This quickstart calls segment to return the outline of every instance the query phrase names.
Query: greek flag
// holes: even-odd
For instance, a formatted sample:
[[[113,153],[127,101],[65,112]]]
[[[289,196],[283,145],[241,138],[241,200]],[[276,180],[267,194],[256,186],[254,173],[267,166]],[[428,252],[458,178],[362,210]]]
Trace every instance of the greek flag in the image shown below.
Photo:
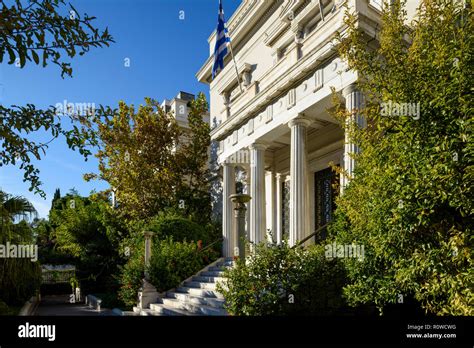
[[[230,43],[230,38],[228,35],[228,31],[226,27],[224,13],[222,4],[222,0],[219,0],[219,8],[218,23],[216,33],[216,42],[214,54],[214,64],[212,72],[213,79],[221,69],[222,71],[224,67],[224,58],[228,52],[228,43]]]

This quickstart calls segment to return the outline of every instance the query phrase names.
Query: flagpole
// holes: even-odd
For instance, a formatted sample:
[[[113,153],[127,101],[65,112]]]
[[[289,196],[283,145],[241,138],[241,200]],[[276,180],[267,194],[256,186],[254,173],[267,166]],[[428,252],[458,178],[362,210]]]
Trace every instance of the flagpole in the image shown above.
[[[220,62],[218,62],[220,50],[220,47],[218,46],[219,38],[223,33],[224,35],[226,46],[230,48],[230,51],[234,65],[235,70],[241,94],[243,93],[243,90],[235,58],[233,52],[232,44],[230,36],[226,25],[222,3],[222,0],[219,0],[219,10],[218,25],[216,33],[216,37],[215,60],[215,64],[213,70],[213,78],[215,73],[219,70],[219,65],[224,67],[224,57],[220,57]]]
[[[229,43],[230,52],[231,54],[235,69],[237,77],[238,85],[239,83],[240,92],[243,93],[243,89],[242,88],[239,74],[235,59],[233,52],[232,46],[232,42],[230,39]],[[230,38],[230,34],[229,37]]]

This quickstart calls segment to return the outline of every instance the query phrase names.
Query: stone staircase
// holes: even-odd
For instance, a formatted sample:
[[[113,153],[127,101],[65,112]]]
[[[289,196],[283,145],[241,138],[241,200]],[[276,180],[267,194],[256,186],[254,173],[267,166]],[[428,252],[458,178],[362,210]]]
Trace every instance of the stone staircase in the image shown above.
[[[224,281],[223,274],[225,269],[230,267],[234,264],[231,258],[221,258],[185,281],[177,288],[171,291],[166,292],[166,296],[160,299],[155,303],[150,304],[149,309],[142,309],[134,308],[135,313],[144,316],[177,316],[181,315],[194,316],[204,315],[211,316],[224,316],[228,314],[223,307],[224,303],[224,298],[216,289],[216,283]]]

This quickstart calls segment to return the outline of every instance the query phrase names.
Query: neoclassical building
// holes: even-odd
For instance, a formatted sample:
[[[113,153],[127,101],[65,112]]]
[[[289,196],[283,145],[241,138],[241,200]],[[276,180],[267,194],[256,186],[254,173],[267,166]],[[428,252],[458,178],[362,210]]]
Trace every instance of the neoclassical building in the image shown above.
[[[218,158],[222,168],[223,186],[223,231],[225,256],[233,256],[237,238],[233,222],[233,206],[228,197],[236,191],[236,176],[243,179],[247,192],[252,198],[248,205],[247,233],[250,240],[256,243],[271,237],[278,243],[285,237],[294,244],[331,220],[337,193],[333,184],[339,182],[342,189],[347,182],[347,177],[337,177],[330,167],[330,163],[341,166],[350,174],[355,164],[349,153],[354,151],[354,146],[347,141],[343,130],[327,111],[332,105],[331,86],[341,92],[350,111],[358,110],[364,98],[356,87],[357,73],[349,70],[335,48],[334,34],[345,30],[343,21],[345,9],[341,0],[244,0],[227,22],[242,86],[241,90],[230,54],[226,56],[224,69],[212,80],[213,55],[216,38],[215,31],[209,38],[209,57],[197,74],[198,80],[210,85],[210,116],[217,121],[210,137],[219,143]],[[349,7],[358,13],[359,26],[372,36],[380,19],[381,0],[347,0]],[[408,11],[413,13],[419,0],[408,0]],[[355,114],[353,119],[362,125],[363,118]]]

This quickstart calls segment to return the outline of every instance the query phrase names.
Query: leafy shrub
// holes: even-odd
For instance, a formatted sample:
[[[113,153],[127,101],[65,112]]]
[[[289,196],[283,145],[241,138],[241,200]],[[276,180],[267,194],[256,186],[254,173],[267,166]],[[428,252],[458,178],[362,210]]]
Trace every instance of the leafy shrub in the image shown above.
[[[118,298],[117,294],[113,293],[94,293],[93,295],[97,298],[101,299],[102,300],[101,305],[102,308],[107,308],[111,309],[116,308],[121,308],[125,307],[123,301]]]
[[[41,272],[39,264],[28,259],[18,258],[0,258],[0,299],[11,305],[21,305],[32,296],[36,293],[40,286],[41,280]]]
[[[161,240],[171,236],[176,242],[191,241],[197,241],[202,240],[204,246],[205,246],[214,241],[219,237],[218,232],[216,233],[214,226],[210,224],[205,225],[199,224],[187,218],[181,216],[175,213],[160,214],[151,220],[147,227],[147,229],[155,233],[155,237]]]
[[[137,304],[138,298],[138,292],[142,284],[142,280],[144,276],[144,260],[143,256],[139,254],[135,254],[133,258],[132,256],[125,265],[120,267],[121,269],[119,280],[121,285],[118,293],[118,297],[124,304],[130,308]]]
[[[177,287],[180,283],[200,270],[207,264],[216,258],[218,254],[214,250],[210,249],[203,252],[199,252],[197,243],[191,242],[175,242],[172,238],[168,238],[157,242],[153,245],[152,258],[151,256],[149,271],[151,283],[156,287],[159,292],[165,291]]]
[[[181,282],[220,256],[220,244],[216,243],[203,252],[198,252],[200,248],[205,248],[210,244],[205,242],[209,240],[216,241],[219,230],[210,224],[206,226],[199,225],[188,219],[182,217],[175,213],[169,213],[157,215],[148,225],[141,222],[130,224],[129,230],[130,234],[124,237],[121,243],[119,253],[127,258],[125,266],[119,266],[120,271],[116,279],[120,285],[119,298],[126,306],[131,307],[137,304],[137,295],[142,283],[144,275],[144,240],[143,231],[146,230],[154,232],[152,252],[149,271],[152,284],[160,291],[165,291],[175,287]]]
[[[127,234],[125,223],[119,218],[114,216],[114,212],[107,200],[103,197],[93,194],[88,197],[82,197],[72,190],[70,194],[55,200],[49,215],[50,219],[49,226],[39,226],[38,231],[41,237],[39,241],[43,244],[40,250],[40,257],[43,262],[50,262],[54,263],[67,261],[75,265],[77,269],[76,274],[81,281],[81,288],[84,293],[117,291],[117,287],[110,281],[112,277],[117,271],[117,267],[121,262],[119,251],[119,244]]]
[[[462,2],[438,1],[422,1],[417,18],[410,29],[406,25],[403,2],[395,1],[383,12],[379,47],[374,51],[367,51],[368,43],[351,13],[347,15],[348,35],[341,39],[340,53],[348,62],[349,68],[360,72],[358,87],[365,96],[366,102],[361,114],[365,117],[368,126],[363,128],[353,127],[347,121],[349,114],[344,106],[336,109],[335,116],[361,151],[354,155],[357,163],[351,182],[337,202],[337,217],[332,231],[340,244],[355,243],[365,246],[365,262],[345,261],[350,281],[344,292],[351,304],[375,303],[382,312],[386,306],[397,302],[402,297],[412,297],[429,313],[440,315],[474,315],[474,290],[473,225],[474,207],[473,192],[474,182],[472,138],[473,134],[472,53],[474,42],[473,9]],[[420,115],[416,118],[403,115],[388,117],[381,112],[382,106],[407,102],[417,104]]]
[[[286,242],[281,245],[262,244],[256,245],[254,254],[248,257],[246,261],[238,260],[234,268],[226,270],[225,275],[227,279],[226,284],[218,284],[218,288],[223,294],[226,299],[226,309],[233,315],[277,315],[300,314],[304,315],[317,314],[333,314],[343,307],[342,290],[345,280],[345,274],[344,269],[338,260],[330,260],[325,257],[323,245],[312,246],[307,249],[297,248],[290,248]]]
[[[10,314],[10,310],[7,304],[1,300],[0,301],[0,315],[8,315]]]

